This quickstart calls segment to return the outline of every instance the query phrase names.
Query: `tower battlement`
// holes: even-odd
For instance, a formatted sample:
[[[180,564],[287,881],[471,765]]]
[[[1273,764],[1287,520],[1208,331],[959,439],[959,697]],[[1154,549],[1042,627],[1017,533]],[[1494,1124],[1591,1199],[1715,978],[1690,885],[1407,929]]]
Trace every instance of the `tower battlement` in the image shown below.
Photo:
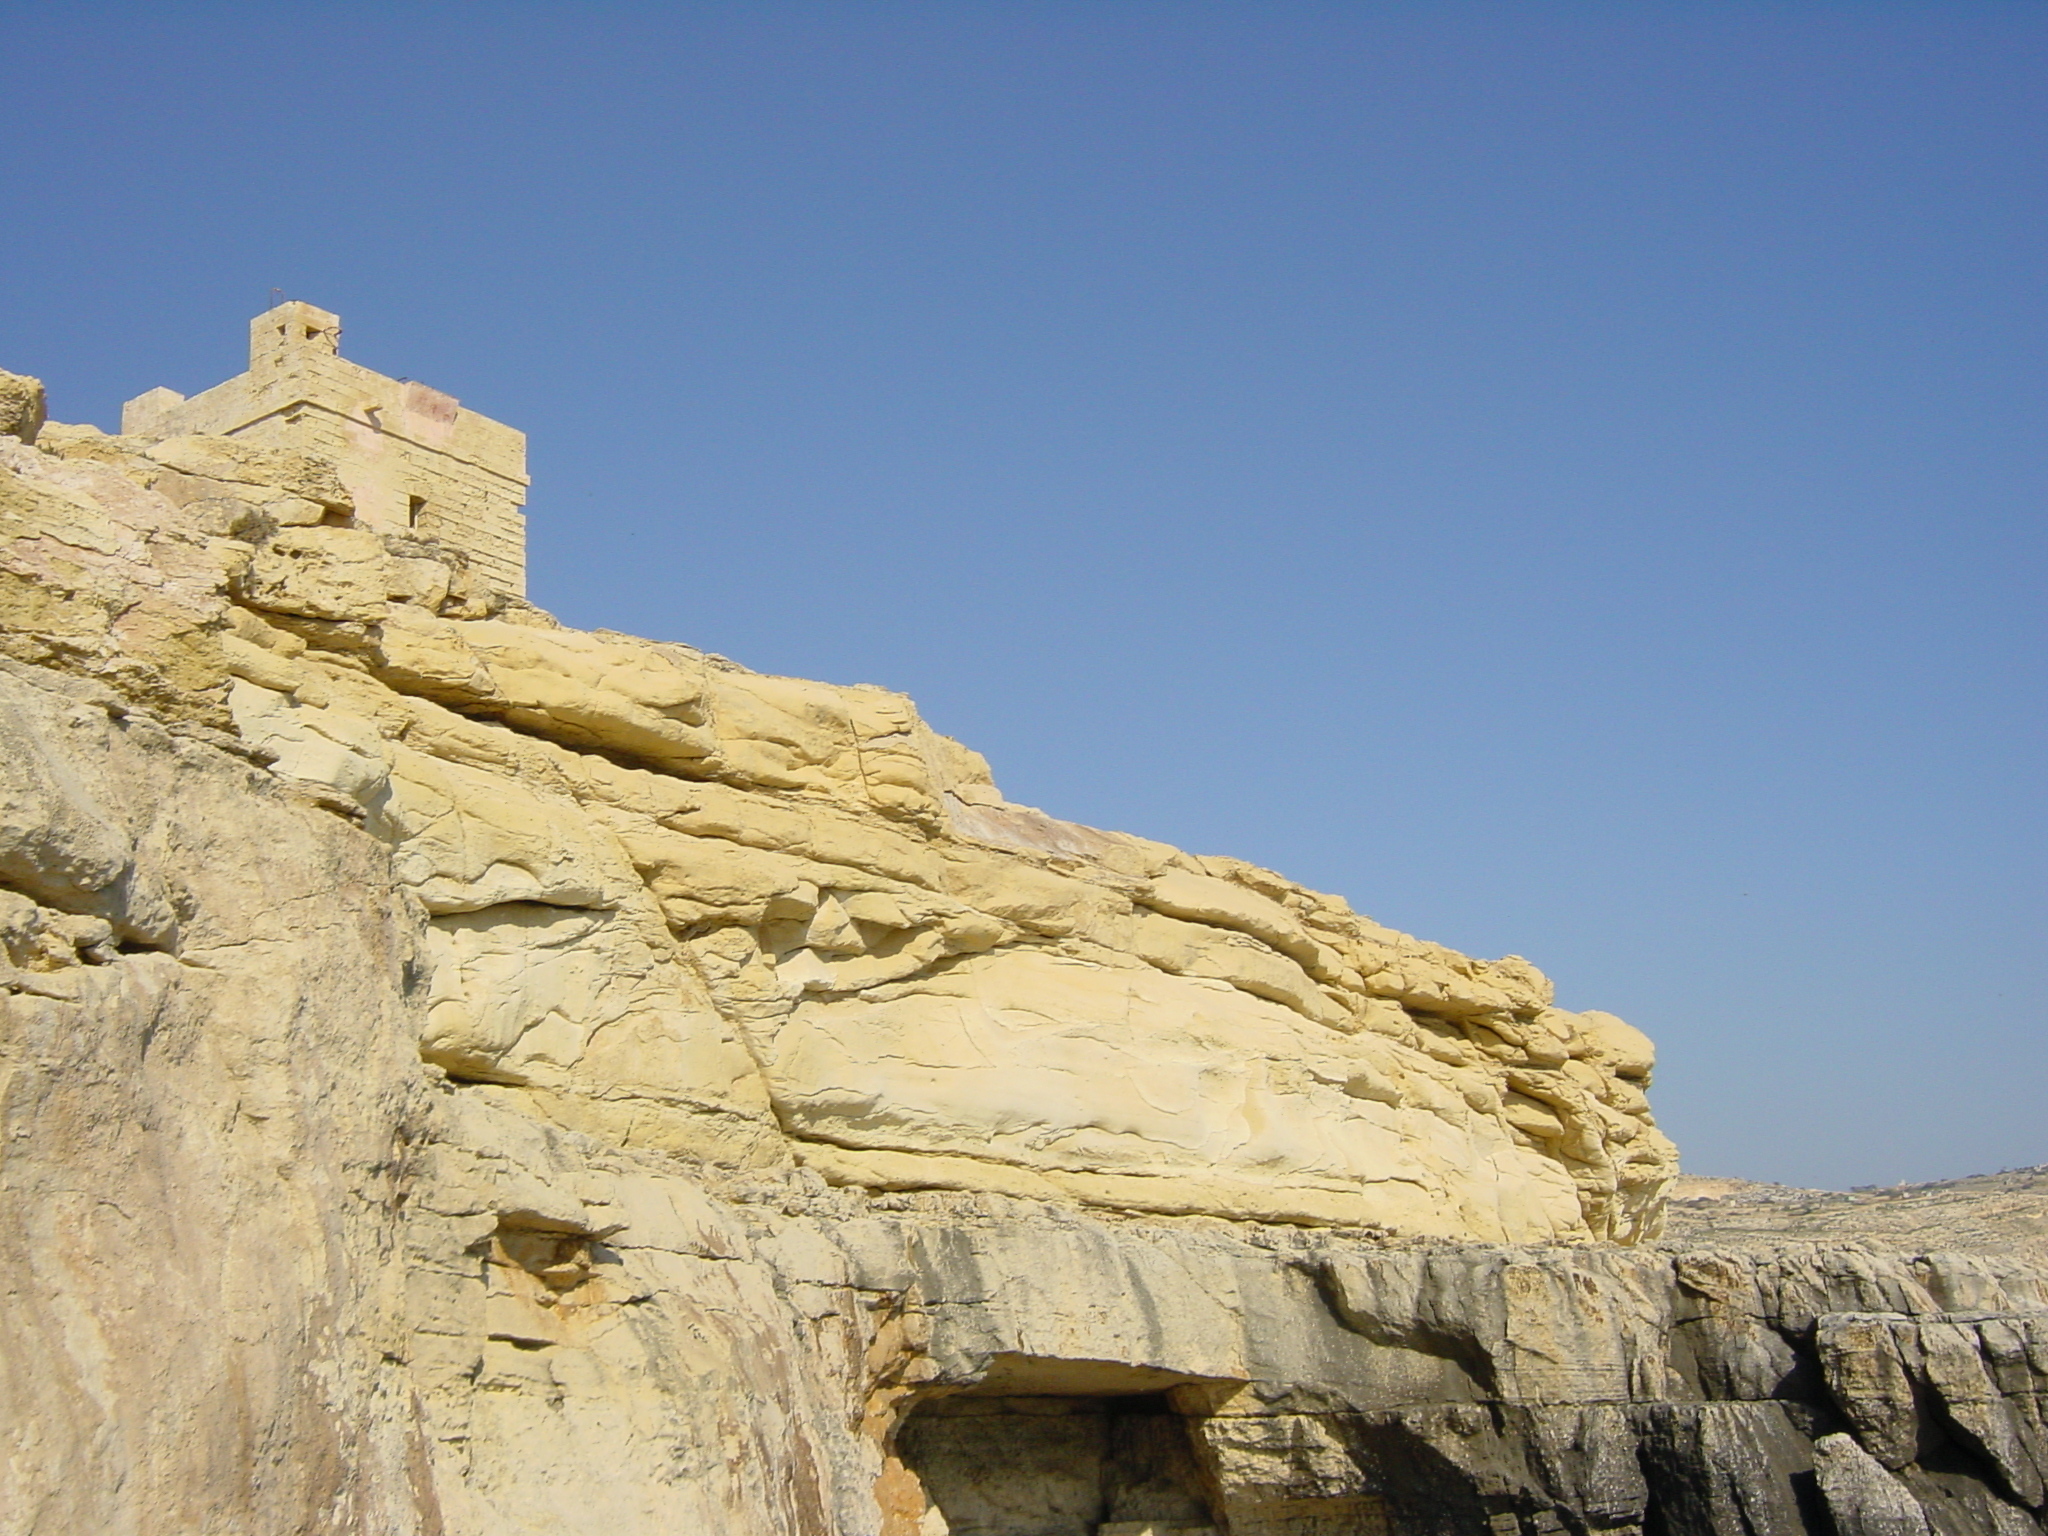
[[[341,357],[339,316],[309,304],[291,300],[251,321],[249,371],[188,398],[166,388],[153,389],[125,403],[121,431],[154,436],[199,433],[234,436],[268,447],[305,450],[331,459],[353,497],[359,522],[383,532],[411,532],[461,550],[492,585],[513,595],[525,594],[525,434],[460,406],[455,397],[410,380],[392,379]]]

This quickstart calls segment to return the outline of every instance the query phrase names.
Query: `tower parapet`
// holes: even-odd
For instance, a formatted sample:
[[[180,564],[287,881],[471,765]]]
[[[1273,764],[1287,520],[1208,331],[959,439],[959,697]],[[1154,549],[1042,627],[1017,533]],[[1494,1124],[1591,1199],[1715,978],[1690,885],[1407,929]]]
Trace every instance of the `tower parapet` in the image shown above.
[[[461,406],[455,397],[416,382],[387,377],[339,356],[341,324],[336,314],[292,300],[252,320],[249,370],[188,399],[166,388],[152,389],[123,406],[122,432],[160,437],[188,433],[234,436],[268,447],[305,450],[330,459],[353,496],[358,521],[381,532],[410,532],[461,550],[492,586],[516,596],[525,594],[525,434]]]

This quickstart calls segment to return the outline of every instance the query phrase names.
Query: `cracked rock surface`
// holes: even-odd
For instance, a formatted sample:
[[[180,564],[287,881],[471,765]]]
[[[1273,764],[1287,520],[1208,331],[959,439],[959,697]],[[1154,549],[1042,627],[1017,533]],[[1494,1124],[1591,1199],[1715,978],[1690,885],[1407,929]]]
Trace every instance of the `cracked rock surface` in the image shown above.
[[[763,676],[685,647],[571,630],[482,586],[455,553],[362,530],[322,464],[214,438],[155,441],[41,423],[39,392],[0,443],[0,1192],[19,1238],[0,1327],[0,1532],[728,1532],[764,1536],[1329,1536],[1352,1532],[2038,1532],[2047,1474],[2048,1282],[2027,1257],[1656,1239],[1676,1158],[1649,1116],[1650,1043],[1611,1014],[1563,1012],[1527,961],[1478,961],[1393,931],[1263,869],[1066,823],[1002,800],[978,756],[929,730],[900,695]]]

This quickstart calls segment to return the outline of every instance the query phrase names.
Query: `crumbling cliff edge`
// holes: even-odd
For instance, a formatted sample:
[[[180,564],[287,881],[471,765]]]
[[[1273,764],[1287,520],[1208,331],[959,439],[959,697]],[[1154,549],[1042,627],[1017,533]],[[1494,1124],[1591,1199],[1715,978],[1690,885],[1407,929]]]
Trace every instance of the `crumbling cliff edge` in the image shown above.
[[[979,757],[930,731],[899,695],[762,676],[684,647],[570,630],[483,583],[458,549],[359,525],[345,485],[318,457],[224,437],[119,435],[42,424],[39,390],[0,375],[0,1199],[20,1236],[0,1320],[0,1530],[11,1532],[727,1532],[782,1536],[1280,1536],[1368,1532],[2028,1532],[2043,1528],[2048,1275],[2016,1258],[1789,1245],[1781,1252],[1670,1250],[1655,1240],[1675,1157],[1648,1115],[1649,1043],[1617,1018],[1561,1011],[1526,961],[1477,961],[1397,933],[1262,869],[1072,825],[1002,800]]]

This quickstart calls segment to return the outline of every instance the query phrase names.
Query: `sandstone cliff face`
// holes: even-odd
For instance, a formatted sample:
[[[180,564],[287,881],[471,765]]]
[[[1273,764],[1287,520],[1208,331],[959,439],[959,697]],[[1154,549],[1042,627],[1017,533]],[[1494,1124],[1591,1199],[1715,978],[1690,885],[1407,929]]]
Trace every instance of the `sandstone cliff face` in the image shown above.
[[[1392,931],[1262,869],[1061,822],[999,798],[979,757],[929,730],[899,695],[759,675],[680,646],[567,630],[536,610],[474,590],[458,559],[350,525],[345,491],[317,460],[221,438],[121,439],[59,427],[4,454],[8,551],[0,567],[12,655],[101,680],[129,703],[222,731],[268,759],[274,775],[359,823],[427,914],[432,980],[423,1053],[458,1080],[516,1086],[531,1113],[610,1141],[756,1168],[798,1162],[843,1185],[995,1191],[1129,1209],[1355,1225],[1494,1240],[1638,1239],[1652,1229],[1674,1157],[1648,1116],[1649,1042],[1614,1017],[1555,1009],[1547,979],[1522,960],[1476,961]]]
[[[401,1355],[396,1171],[419,1093],[406,984],[416,925],[377,848],[332,833],[332,817],[296,801],[251,764],[127,708],[105,692],[9,663],[0,678],[0,1203],[13,1242],[0,1315],[1,1530],[42,1532],[405,1529],[429,1476]]]
[[[34,444],[0,438],[0,1112],[0,1191],[22,1236],[0,1327],[0,1532],[725,1532],[788,1536],[1136,1536],[1140,1533],[2027,1531],[2044,1503],[2048,1290],[2025,1264],[1844,1250],[1764,1255],[1616,1246],[1653,1236],[1674,1159],[1647,1115],[1648,1042],[1611,1016],[1561,1012],[1532,966],[1471,960],[1391,931],[1260,869],[1064,823],[1000,800],[983,765],[890,693],[763,677],[686,648],[573,630],[476,588],[458,558],[351,526],[345,494],[319,462],[220,439],[139,440],[50,425]]]

